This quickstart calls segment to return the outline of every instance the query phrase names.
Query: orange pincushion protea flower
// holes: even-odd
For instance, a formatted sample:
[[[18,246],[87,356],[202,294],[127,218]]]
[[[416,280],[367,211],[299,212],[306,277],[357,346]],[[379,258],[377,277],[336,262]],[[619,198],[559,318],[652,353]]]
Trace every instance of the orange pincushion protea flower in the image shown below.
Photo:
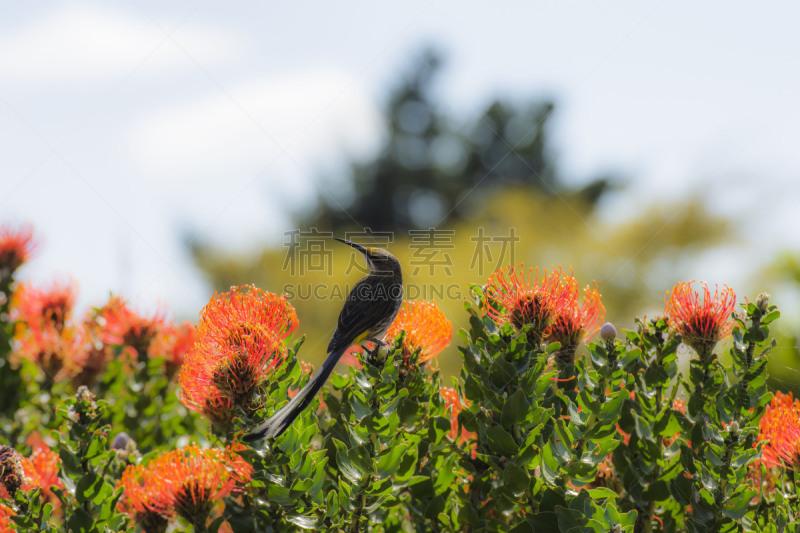
[[[552,323],[545,332],[545,337],[549,340],[559,342],[562,347],[558,355],[572,363],[577,346],[581,341],[590,339],[596,334],[604,319],[605,309],[600,300],[600,295],[596,286],[592,288],[587,285],[584,289],[583,303],[579,303],[577,284],[573,276],[565,274],[562,286],[573,288],[569,291],[574,295],[569,305],[556,315]]]
[[[529,268],[526,273],[523,263],[518,263],[497,271],[489,277],[484,292],[484,307],[488,315],[499,325],[509,321],[518,331],[526,326],[530,326],[528,333],[529,342],[538,345],[548,327],[552,324],[556,317],[562,315],[569,307],[574,298],[574,286],[563,283],[560,268],[549,273],[545,270],[541,280],[537,269]]]
[[[794,399],[790,391],[787,395],[778,390],[772,399],[759,423],[759,432],[758,441],[768,441],[762,448],[762,461],[768,468],[783,465],[795,468],[800,466],[800,400]]]
[[[16,355],[30,360],[39,366],[50,379],[60,379],[73,376],[78,372],[88,352],[87,338],[82,326],[73,324],[71,317],[77,289],[74,279],[66,282],[56,282],[48,290],[40,290],[26,283],[21,284],[13,298],[12,304],[13,318],[18,321],[15,331]]]
[[[406,333],[403,339],[403,352],[407,357],[419,349],[418,363],[423,363],[429,361],[441,352],[449,343],[452,337],[452,324],[433,301],[429,302],[419,300],[415,301],[404,301],[395,319],[384,336],[385,341],[390,342],[398,337],[402,331]]]
[[[54,504],[58,505],[58,500],[52,492],[52,487],[58,487],[63,488],[63,484],[58,477],[60,461],[58,454],[42,443],[35,448],[30,458],[26,458],[14,449],[8,446],[0,446],[0,497],[9,499],[13,499],[14,493],[18,490],[26,492],[35,488],[41,488],[45,496]]]
[[[675,398],[673,401],[672,408],[680,413],[685,415],[686,413],[686,405],[685,401],[679,398]]]
[[[445,387],[441,387],[440,393],[444,400],[450,415],[451,425],[451,430],[449,435],[452,440],[458,439],[460,443],[477,437],[475,433],[469,432],[462,428],[460,438],[458,434],[458,413],[465,407],[469,407],[469,404],[465,399],[463,405],[456,389]]]
[[[297,328],[297,319],[295,311],[284,297],[262,291],[253,287],[234,287],[230,292],[214,296],[202,312],[198,332],[199,339],[191,352],[187,355],[181,368],[180,381],[182,389],[181,400],[188,408],[205,414],[219,424],[229,421],[233,406],[251,412],[258,408],[256,395],[258,387],[273,374],[285,359],[287,351],[283,341]]]
[[[194,345],[198,338],[198,333],[195,327],[192,323],[187,321],[179,325],[168,324],[164,325],[156,336],[150,347],[150,352],[153,356],[162,357],[166,360],[168,367],[175,369],[180,368],[186,355],[194,348]]]
[[[14,531],[11,525],[11,518],[14,514],[13,510],[0,502],[0,533],[13,533]]]
[[[215,422],[222,423],[229,419],[231,408],[236,406],[250,412],[256,409],[254,396],[259,386],[269,378],[286,357],[286,348],[280,340],[266,330],[252,335],[252,329],[231,332],[231,345],[220,346],[199,341],[194,351],[187,356],[181,369],[179,380],[182,388],[181,400],[188,408],[210,416]]]
[[[69,281],[57,281],[47,290],[38,289],[27,283],[22,283],[15,293],[13,300],[14,314],[17,320],[24,322],[31,329],[43,330],[51,327],[57,330],[62,330],[70,317],[77,295],[77,284],[72,278]]]
[[[126,513],[137,523],[150,528],[165,530],[172,517],[178,515],[195,524],[205,524],[215,505],[241,485],[248,484],[252,470],[232,449],[202,449],[194,444],[185,448],[165,453],[146,465],[130,465],[123,473],[119,484],[123,489],[123,496],[119,504],[120,510]]]
[[[84,328],[67,325],[60,331],[50,327],[43,330],[18,328],[15,337],[17,348],[14,354],[34,362],[50,380],[58,380],[78,375],[86,359],[89,349],[87,338]]]
[[[106,304],[97,311],[95,329],[100,340],[106,345],[121,346],[135,359],[142,361],[149,355],[151,346],[156,336],[165,325],[165,319],[162,312],[157,312],[150,316],[145,316],[135,312],[125,300],[118,296],[112,296]]]
[[[665,314],[668,318],[670,326],[681,335],[684,343],[693,348],[701,359],[705,359],[710,356],[716,343],[730,333],[733,323],[730,317],[735,305],[735,294],[734,290],[724,285],[721,291],[715,286],[713,296],[706,282],[701,282],[703,289],[702,300],[699,293],[692,288],[693,282],[678,282],[665,297],[666,306]]]
[[[58,476],[61,462],[59,455],[45,444],[41,443],[34,448],[29,460],[38,478],[38,486],[42,488],[44,494],[54,506],[61,505],[58,499],[52,491],[53,487],[63,488],[64,486]]]
[[[28,477],[24,467],[22,455],[8,445],[2,445],[0,448],[0,497],[7,498],[13,498],[16,491],[21,489],[26,491],[33,487],[32,480]],[[32,472],[32,467],[28,469]]]
[[[32,226],[26,225],[16,229],[6,226],[0,227],[0,281],[6,280],[23,264],[31,257],[34,248],[33,237],[33,230]]]
[[[255,326],[283,340],[296,331],[298,324],[296,312],[285,296],[263,291],[251,285],[234,287],[228,292],[214,295],[201,312],[199,328],[201,337],[205,340],[210,339],[222,345],[230,342],[228,330],[243,330]]]

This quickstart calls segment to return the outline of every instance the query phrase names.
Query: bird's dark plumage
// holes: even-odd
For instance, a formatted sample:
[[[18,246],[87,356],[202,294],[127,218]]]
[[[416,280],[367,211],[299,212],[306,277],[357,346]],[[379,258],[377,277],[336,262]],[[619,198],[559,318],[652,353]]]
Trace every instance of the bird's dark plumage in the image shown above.
[[[285,406],[276,412],[267,420],[243,437],[243,441],[253,441],[265,438],[279,436],[308,405],[327,380],[336,364],[341,357],[350,346],[368,341],[379,341],[394,320],[402,303],[402,275],[399,263],[393,255],[382,249],[365,247],[343,239],[336,239],[355,248],[363,254],[371,271],[356,284],[350,292],[340,313],[337,327],[328,346],[328,356],[322,366],[297,395]]]

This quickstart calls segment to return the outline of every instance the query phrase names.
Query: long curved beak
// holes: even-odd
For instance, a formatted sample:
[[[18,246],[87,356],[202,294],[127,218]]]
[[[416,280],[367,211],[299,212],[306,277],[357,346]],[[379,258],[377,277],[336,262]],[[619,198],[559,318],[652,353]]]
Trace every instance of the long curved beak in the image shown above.
[[[361,245],[358,244],[348,240],[340,238],[336,238],[334,239],[338,241],[348,245],[354,248],[366,256],[367,252],[366,248]]]

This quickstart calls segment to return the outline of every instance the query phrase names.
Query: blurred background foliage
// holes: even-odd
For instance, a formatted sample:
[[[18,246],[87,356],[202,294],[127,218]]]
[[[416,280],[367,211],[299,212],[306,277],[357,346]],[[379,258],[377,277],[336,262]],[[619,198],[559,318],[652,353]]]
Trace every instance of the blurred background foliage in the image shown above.
[[[553,265],[572,266],[579,283],[597,282],[607,312],[606,319],[624,328],[633,328],[633,316],[661,314],[664,292],[675,284],[682,265],[691,264],[710,249],[735,241],[739,223],[710,212],[702,196],[666,204],[658,197],[631,210],[634,214],[612,224],[597,214],[604,201],[628,184],[624,176],[606,175],[584,177],[581,186],[571,186],[559,167],[550,132],[556,105],[552,100],[533,99],[521,103],[496,99],[470,117],[448,116],[436,97],[435,83],[444,58],[435,49],[428,49],[416,56],[390,92],[384,108],[385,137],[379,151],[368,161],[353,161],[329,196],[319,196],[312,210],[294,213],[295,233],[288,232],[286,245],[236,255],[199,240],[187,239],[193,258],[214,289],[222,292],[233,285],[251,283],[269,291],[288,292],[301,320],[300,331],[307,336],[306,354],[317,354],[310,362],[320,364],[346,292],[366,271],[363,261],[351,249],[326,239],[326,235],[347,236],[361,243],[388,247],[402,261],[407,298],[434,299],[458,328],[468,325],[463,306],[471,283],[482,284],[495,268],[516,261],[546,269]],[[773,385],[799,393],[797,339],[792,330],[777,331],[780,342],[772,361]],[[800,284],[800,257],[788,256],[777,261],[765,277],[753,281],[753,287],[736,287],[740,300],[759,291]],[[438,358],[444,375],[457,375],[460,363],[456,341]],[[790,329],[794,321],[790,319],[781,324]]]

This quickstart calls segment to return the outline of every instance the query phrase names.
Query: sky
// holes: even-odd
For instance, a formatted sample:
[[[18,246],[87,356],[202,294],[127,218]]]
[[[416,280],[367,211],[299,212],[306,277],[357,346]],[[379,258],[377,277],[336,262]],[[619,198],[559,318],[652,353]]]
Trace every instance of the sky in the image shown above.
[[[436,93],[447,112],[468,119],[496,96],[522,102],[541,96],[557,101],[552,142],[560,165],[575,185],[607,171],[626,176],[631,185],[604,207],[606,218],[624,217],[665,198],[703,197],[713,211],[739,220],[741,242],[736,249],[710,254],[694,268],[698,279],[735,283],[758,261],[779,250],[800,248],[800,156],[800,71],[796,67],[800,5],[788,3],[652,1],[479,3],[411,0],[394,4],[349,1],[288,3],[123,1],[19,2],[6,6],[0,25],[0,222],[32,222],[41,241],[37,257],[22,273],[40,283],[70,274],[81,284],[80,306],[101,305],[111,291],[123,294],[142,308],[159,305],[193,319],[211,293],[181,244],[186,232],[240,254],[281,240],[292,227],[291,214],[313,204],[313,199],[339,187],[346,158],[366,158],[378,148],[383,131],[380,109],[398,75],[425,45],[437,45],[447,56]]]

